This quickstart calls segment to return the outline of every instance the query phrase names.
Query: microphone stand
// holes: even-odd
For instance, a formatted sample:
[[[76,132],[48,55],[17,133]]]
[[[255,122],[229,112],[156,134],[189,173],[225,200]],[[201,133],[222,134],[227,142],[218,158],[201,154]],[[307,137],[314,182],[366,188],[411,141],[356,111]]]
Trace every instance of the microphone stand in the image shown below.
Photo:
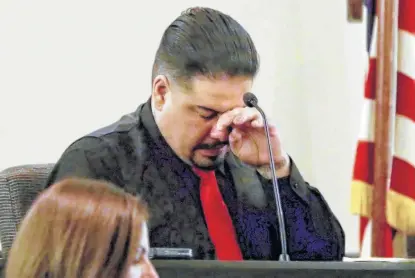
[[[275,163],[272,151],[271,139],[270,138],[268,121],[264,112],[258,105],[258,101],[255,95],[251,93],[246,93],[244,96],[244,101],[246,105],[250,107],[254,107],[258,110],[262,117],[264,121],[264,127],[267,139],[268,151],[270,158],[270,164],[272,177],[273,189],[275,199],[277,216],[279,225],[279,230],[281,246],[281,253],[278,261],[290,261],[287,249],[287,243],[283,210],[282,212],[282,207],[279,189],[278,185],[278,181],[276,175]]]

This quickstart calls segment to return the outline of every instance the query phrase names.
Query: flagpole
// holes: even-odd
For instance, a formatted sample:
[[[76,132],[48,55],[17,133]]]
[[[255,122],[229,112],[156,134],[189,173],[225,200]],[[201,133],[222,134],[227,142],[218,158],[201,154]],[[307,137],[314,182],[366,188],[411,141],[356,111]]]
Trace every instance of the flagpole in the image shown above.
[[[375,139],[374,185],[372,207],[372,241],[371,252],[373,257],[387,257],[385,243],[388,242],[387,237],[391,235],[388,232],[389,226],[386,219],[386,197],[390,182],[392,164],[394,128],[396,105],[397,52],[398,8],[398,0],[377,0],[377,8],[378,24],[377,35],[376,92]]]

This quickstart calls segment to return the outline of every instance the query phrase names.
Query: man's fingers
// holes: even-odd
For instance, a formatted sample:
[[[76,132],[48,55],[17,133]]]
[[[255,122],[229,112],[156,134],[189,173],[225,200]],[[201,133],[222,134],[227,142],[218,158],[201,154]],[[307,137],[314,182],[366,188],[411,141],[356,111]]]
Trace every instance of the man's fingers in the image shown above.
[[[216,125],[217,130],[221,131],[225,129],[233,123],[235,117],[240,113],[242,108],[237,108],[227,112],[220,116]]]
[[[237,125],[241,125],[249,123],[254,121],[258,121],[259,124],[261,121],[262,120],[260,115],[259,112],[254,109],[248,108],[249,109],[245,110],[236,116],[233,121],[233,124]]]
[[[239,130],[235,129],[233,129],[231,133],[229,135],[229,140],[232,142],[234,142],[242,139],[242,135]]]
[[[234,125],[241,125],[257,120],[259,125],[262,121],[261,117],[259,113],[256,109],[252,108],[237,108],[235,109],[230,111],[222,115],[219,119],[216,126],[218,130],[222,130],[229,126]]]
[[[278,135],[278,131],[276,127],[272,125],[270,125],[269,128],[269,132],[271,136],[276,136]]]
[[[252,127],[257,128],[259,128],[264,127],[264,123],[262,117],[260,117],[256,119],[251,122]]]

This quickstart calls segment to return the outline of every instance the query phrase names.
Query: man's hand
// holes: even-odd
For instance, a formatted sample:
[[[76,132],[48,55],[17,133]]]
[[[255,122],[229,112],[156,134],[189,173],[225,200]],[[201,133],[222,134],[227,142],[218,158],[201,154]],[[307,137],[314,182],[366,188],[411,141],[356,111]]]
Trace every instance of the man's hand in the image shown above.
[[[219,139],[226,135],[229,127],[232,127],[229,137],[230,146],[232,151],[240,160],[249,165],[262,169],[266,168],[270,161],[269,157],[266,134],[264,128],[264,122],[259,112],[254,108],[237,108],[227,112],[220,116],[215,127],[212,130],[211,136]],[[289,159],[287,154],[282,150],[280,140],[275,126],[269,124],[269,130],[275,165],[278,177],[289,176]]]

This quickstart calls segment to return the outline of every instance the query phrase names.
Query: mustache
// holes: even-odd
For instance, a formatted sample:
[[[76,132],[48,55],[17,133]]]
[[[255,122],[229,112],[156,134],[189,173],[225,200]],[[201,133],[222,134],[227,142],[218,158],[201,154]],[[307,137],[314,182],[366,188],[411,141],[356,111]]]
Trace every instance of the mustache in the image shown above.
[[[228,145],[229,145],[229,141],[225,141],[221,142],[217,142],[212,144],[203,144],[197,145],[194,149],[194,150],[203,149],[207,150],[212,149],[219,149]]]

